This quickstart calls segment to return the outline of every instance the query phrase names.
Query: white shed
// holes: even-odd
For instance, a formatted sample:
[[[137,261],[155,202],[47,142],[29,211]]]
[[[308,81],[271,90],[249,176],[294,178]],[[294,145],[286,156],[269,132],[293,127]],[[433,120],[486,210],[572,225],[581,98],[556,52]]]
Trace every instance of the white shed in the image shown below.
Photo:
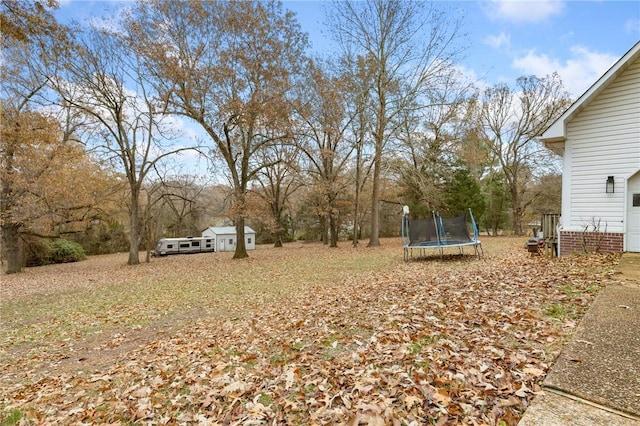
[[[584,244],[591,245],[598,244],[601,252],[640,252],[640,42],[638,42],[598,80],[556,121],[542,134],[541,141],[548,147],[563,157],[562,206],[559,228],[560,256],[582,249]]]
[[[235,226],[222,226],[220,227],[209,227],[202,231],[202,237],[212,237],[215,242],[215,252],[230,251],[235,251],[237,243],[236,232]],[[251,228],[245,225],[244,229],[245,235],[245,245],[247,250],[251,250],[255,249],[255,242],[256,232]]]

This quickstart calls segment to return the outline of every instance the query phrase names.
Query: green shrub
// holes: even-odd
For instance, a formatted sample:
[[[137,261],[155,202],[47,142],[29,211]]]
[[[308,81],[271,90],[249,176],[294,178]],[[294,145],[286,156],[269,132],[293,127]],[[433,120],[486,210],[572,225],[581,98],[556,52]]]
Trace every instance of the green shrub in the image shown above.
[[[75,242],[63,239],[56,239],[50,243],[52,250],[50,263],[64,263],[80,261],[86,258],[82,246]]]
[[[26,243],[26,266],[38,266],[57,263],[64,263],[80,261],[86,258],[84,251],[81,245],[75,242],[63,239],[48,240],[38,239],[29,239]]]
[[[29,237],[24,239],[25,249],[25,266],[30,267],[44,265],[51,263],[50,261],[52,248],[49,240],[39,238]]]

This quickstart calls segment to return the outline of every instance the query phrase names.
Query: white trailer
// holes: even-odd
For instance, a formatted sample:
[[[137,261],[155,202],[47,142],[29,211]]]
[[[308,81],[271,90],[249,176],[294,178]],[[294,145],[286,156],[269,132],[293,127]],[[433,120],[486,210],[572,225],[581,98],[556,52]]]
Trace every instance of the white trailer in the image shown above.
[[[163,238],[159,240],[154,251],[154,255],[159,256],[163,256],[173,254],[185,254],[190,253],[213,252],[215,251],[215,240],[210,237],[186,237],[182,238]]]

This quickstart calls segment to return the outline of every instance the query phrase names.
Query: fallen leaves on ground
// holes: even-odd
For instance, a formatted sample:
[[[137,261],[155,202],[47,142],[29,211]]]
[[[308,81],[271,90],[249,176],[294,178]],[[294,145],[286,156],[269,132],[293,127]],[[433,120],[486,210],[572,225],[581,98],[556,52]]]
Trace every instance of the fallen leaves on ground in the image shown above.
[[[479,260],[469,256],[394,263],[390,266],[307,286],[294,286],[280,298],[264,301],[258,293],[252,296],[261,303],[247,303],[247,312],[240,318],[205,314],[189,320],[168,338],[152,340],[126,352],[99,369],[27,373],[29,361],[2,369],[3,378],[13,377],[11,385],[0,390],[4,414],[16,413],[39,424],[74,424],[105,423],[247,425],[278,424],[411,425],[434,424],[516,424],[535,395],[541,392],[540,384],[561,347],[600,288],[613,280],[609,268],[615,259],[602,256],[582,256],[553,261],[528,255],[515,240],[509,254],[491,255]],[[332,251],[321,245],[302,258],[286,247],[277,256],[295,257],[297,262],[309,262],[308,268],[329,268],[336,255],[348,257],[353,250]],[[401,257],[401,248],[393,247],[387,255]],[[268,261],[253,266],[269,269]]]

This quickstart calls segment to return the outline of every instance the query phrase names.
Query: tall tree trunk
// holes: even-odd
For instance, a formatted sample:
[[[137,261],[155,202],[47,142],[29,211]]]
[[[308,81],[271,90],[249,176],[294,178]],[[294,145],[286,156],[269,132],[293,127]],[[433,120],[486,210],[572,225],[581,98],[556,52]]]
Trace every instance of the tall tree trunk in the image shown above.
[[[330,239],[330,242],[329,247],[334,248],[338,247],[338,226],[335,214],[331,213],[329,216]]]
[[[372,196],[371,217],[371,233],[369,242],[367,247],[378,246],[380,245],[379,238],[379,219],[380,211],[379,205],[380,191],[379,184],[381,157],[381,148],[376,147],[375,159],[374,161]]]
[[[382,152],[384,147],[384,137],[387,124],[386,93],[386,68],[383,63],[382,68],[378,77],[378,105],[376,130],[374,135],[375,145],[372,196],[371,223],[371,233],[369,242],[367,247],[379,246],[379,227],[380,205],[380,180]]]
[[[512,222],[513,230],[515,235],[524,235],[522,223],[523,215],[523,210],[520,205],[519,206],[520,202],[519,198],[513,198],[512,213]]]
[[[275,234],[274,248],[282,248],[283,246],[282,236],[282,232],[281,230],[277,230]]]
[[[321,240],[323,244],[328,244],[329,236],[329,229],[327,221],[327,216],[328,215],[324,214],[320,216],[321,236]]]
[[[23,256],[22,256],[20,232],[20,225],[14,224],[4,224],[1,229],[2,233],[2,244],[6,251],[7,261],[7,265],[6,274],[18,273],[22,270]]]
[[[234,199],[236,212],[235,216],[236,236],[236,248],[234,254],[233,259],[240,259],[248,257],[245,240],[245,218],[246,214],[245,193],[244,186],[239,182],[235,183],[236,189]],[[247,182],[247,178],[243,178],[243,182]]]
[[[236,259],[247,258],[248,256],[245,241],[245,220],[244,215],[240,215],[240,216],[236,221],[236,247],[233,258]]]
[[[353,232],[352,239],[352,243],[353,247],[357,247],[359,243],[359,225],[360,227],[359,220],[359,205],[358,207],[359,199],[359,195],[356,190],[354,209]]]
[[[510,184],[511,188],[512,210],[512,224],[513,230],[515,235],[524,235],[522,225],[523,213],[522,202],[520,194],[518,190],[518,181],[514,179]]]
[[[286,229],[283,225],[282,213],[281,209],[278,205],[277,200],[275,203],[271,203],[271,207],[272,215],[274,216],[277,228],[274,234],[274,248],[279,248],[283,247],[282,235]]]
[[[140,206],[139,205],[139,193],[137,188],[132,188],[130,214],[130,244],[128,265],[136,265],[140,264],[139,255],[139,247],[141,239],[141,231],[140,227],[141,223],[139,215]]]
[[[356,151],[356,174],[355,178],[356,182],[355,189],[354,210],[353,229],[352,245],[356,248],[359,243],[359,209],[360,195],[361,187],[360,189],[361,172],[361,152],[362,146],[361,141],[358,141]]]
[[[283,234],[285,229],[282,223],[283,222],[281,213],[277,213],[276,215],[277,227],[278,227],[275,233],[275,237],[274,246],[275,248],[279,248],[283,247],[282,234]]]
[[[20,225],[16,224],[12,214],[14,194],[12,185],[14,172],[14,145],[11,140],[4,141],[4,166],[2,184],[2,193],[0,197],[0,210],[2,225],[0,229],[1,235],[2,245],[5,249],[7,258],[7,266],[6,273],[10,274],[22,271],[22,252],[20,242]],[[16,122],[16,133],[18,126]]]

